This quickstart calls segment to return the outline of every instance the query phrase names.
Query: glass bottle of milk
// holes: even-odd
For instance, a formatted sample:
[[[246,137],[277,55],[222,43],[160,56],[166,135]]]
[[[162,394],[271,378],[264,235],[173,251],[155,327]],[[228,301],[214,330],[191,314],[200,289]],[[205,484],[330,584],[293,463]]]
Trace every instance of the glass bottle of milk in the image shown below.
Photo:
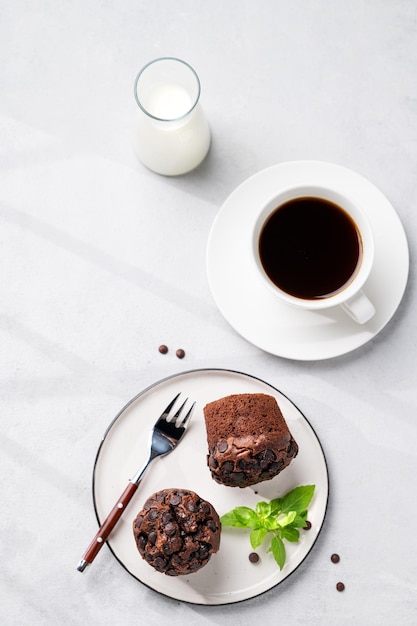
[[[162,175],[173,176],[184,174],[194,169],[203,161],[209,150],[211,138],[209,126],[199,101],[201,89],[198,75],[188,63],[172,57],[164,57],[150,62],[141,70],[135,80],[134,93],[138,108],[136,115],[134,145],[137,156],[146,167]]]

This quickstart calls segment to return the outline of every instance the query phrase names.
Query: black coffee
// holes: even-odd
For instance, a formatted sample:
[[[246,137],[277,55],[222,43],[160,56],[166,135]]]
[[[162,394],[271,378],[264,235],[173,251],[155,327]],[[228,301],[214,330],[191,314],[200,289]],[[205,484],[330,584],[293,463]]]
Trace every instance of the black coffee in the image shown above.
[[[276,209],[264,224],[259,239],[259,255],[264,270],[274,284],[284,291],[293,296],[305,299],[319,299],[333,295],[343,289],[351,280],[359,266],[362,254],[361,237],[354,222],[342,208],[331,202],[317,197],[303,197],[288,201]]]

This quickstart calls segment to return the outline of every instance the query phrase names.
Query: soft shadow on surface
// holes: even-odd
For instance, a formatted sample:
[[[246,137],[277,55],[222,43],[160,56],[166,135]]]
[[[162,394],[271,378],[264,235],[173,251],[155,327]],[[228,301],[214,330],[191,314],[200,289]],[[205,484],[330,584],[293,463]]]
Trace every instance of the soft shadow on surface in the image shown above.
[[[207,309],[207,303],[202,299],[178,287],[156,275],[148,272],[145,268],[126,263],[93,245],[75,237],[39,218],[16,209],[2,205],[0,209],[0,214],[3,218],[11,223],[19,225],[23,222],[26,229],[41,238],[73,254],[87,262],[109,272],[115,276],[133,284],[161,298],[174,304],[180,304],[181,308],[200,318],[205,316]],[[221,321],[213,318],[211,323],[219,325]]]
[[[214,206],[215,211],[220,208],[232,191],[247,179],[262,169],[255,157],[251,159],[251,148],[240,141],[228,146],[227,150],[222,149],[222,142],[217,137],[212,135],[212,144],[205,160],[194,170],[184,175],[173,177],[163,176],[150,172],[154,176],[158,178],[160,182],[194,196]],[[141,163],[137,160],[137,168],[144,168]]]
[[[26,445],[15,441],[6,435],[0,433],[0,449],[2,458],[9,458],[17,467],[24,468],[28,475],[39,477],[47,489],[50,487],[54,489],[58,492],[63,493],[70,498],[73,503],[78,507],[82,506],[80,499],[80,484],[70,476],[43,458],[36,448],[36,441],[33,445],[33,449],[29,449]]]

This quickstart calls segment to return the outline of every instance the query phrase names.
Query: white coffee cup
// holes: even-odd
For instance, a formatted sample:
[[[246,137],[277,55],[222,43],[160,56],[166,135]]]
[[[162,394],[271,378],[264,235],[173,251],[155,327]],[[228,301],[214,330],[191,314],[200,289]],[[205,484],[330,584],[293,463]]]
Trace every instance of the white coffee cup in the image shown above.
[[[364,324],[374,316],[375,308],[363,291],[363,287],[370,273],[374,258],[374,239],[372,229],[365,213],[356,201],[328,187],[311,185],[288,187],[273,197],[260,211],[254,223],[252,233],[252,254],[256,273],[267,289],[284,303],[305,310],[318,311],[339,305],[356,323]],[[337,276],[337,268],[344,265],[349,256],[353,271],[349,269],[347,277],[331,291],[306,295],[288,288],[288,281],[284,289],[280,278],[281,268],[286,266],[296,282],[322,282],[322,278],[330,279],[333,273]],[[348,254],[342,234],[339,242],[333,234],[339,229],[329,230],[327,238],[321,235],[326,231],[323,215],[332,215],[339,220],[343,233],[344,223],[350,232],[351,243],[355,233],[357,240],[357,258],[352,254]],[[315,266],[309,265],[311,258],[321,253],[321,270],[314,276]],[[327,253],[327,242],[334,244],[333,239],[338,242],[331,255]],[[283,220],[293,220],[292,229],[287,232]],[[321,245],[314,245],[314,232],[318,233],[315,240],[322,241]],[[266,234],[269,238],[269,248],[265,248]],[[294,251],[288,243],[290,238],[294,243]],[[285,255],[288,248],[289,255],[280,259],[278,254]],[[277,215],[284,208],[286,213]],[[276,250],[275,268],[273,259]],[[270,251],[269,256],[265,253],[265,249]],[[291,232],[291,237],[285,236]],[[311,243],[309,240],[311,230]]]

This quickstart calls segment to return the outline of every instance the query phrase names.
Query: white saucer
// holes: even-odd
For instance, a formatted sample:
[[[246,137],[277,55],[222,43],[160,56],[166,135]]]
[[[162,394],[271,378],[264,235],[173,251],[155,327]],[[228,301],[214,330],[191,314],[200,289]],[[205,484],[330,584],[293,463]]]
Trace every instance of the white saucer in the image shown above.
[[[240,185],[224,203],[215,219],[209,236],[207,250],[207,271],[209,284],[216,304],[227,321],[242,337],[263,350],[277,356],[300,360],[317,360],[335,357],[351,351],[365,344],[384,328],[397,309],[404,293],[408,277],[409,259],[407,240],[398,215],[386,197],[368,180],[354,172],[336,164],[314,161],[297,161],[279,164],[259,172]],[[358,201],[365,210],[373,228],[375,239],[375,262],[364,290],[376,308],[376,314],[368,323],[361,325],[354,322],[338,306],[322,312],[304,311],[284,304],[277,299],[256,279],[251,267],[248,238],[255,210],[283,188],[293,184],[329,185],[329,181],[339,191]]]

